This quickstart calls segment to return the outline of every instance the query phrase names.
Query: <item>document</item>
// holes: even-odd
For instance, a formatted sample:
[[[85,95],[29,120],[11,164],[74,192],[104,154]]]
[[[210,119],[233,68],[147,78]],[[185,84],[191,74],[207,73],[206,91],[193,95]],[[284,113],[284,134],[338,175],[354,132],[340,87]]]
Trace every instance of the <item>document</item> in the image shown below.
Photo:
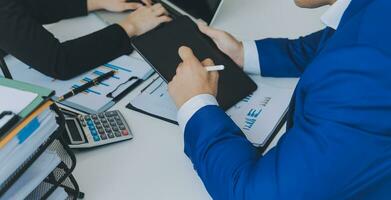
[[[58,166],[61,161],[57,153],[49,150],[46,150],[26,171],[12,186],[0,199],[25,199],[44,179]]]
[[[56,92],[56,96],[58,97],[83,84],[109,71],[114,70],[117,72],[115,76],[84,92],[68,99],[61,103],[67,106],[89,113],[99,113],[105,111],[115,104],[115,98],[139,80],[144,80],[150,76],[153,72],[152,68],[144,61],[128,56],[122,56],[110,62],[70,80],[64,81],[56,80],[41,73],[15,58],[11,56],[7,56],[5,60],[14,79],[44,87],[48,87]],[[61,41],[65,41],[86,35],[108,26],[94,14],[90,14],[89,16],[66,20],[61,21],[58,23],[46,26],[46,28],[50,31]]]
[[[252,76],[251,78],[258,84],[258,90],[241,101],[231,108],[226,112],[238,126],[246,136],[248,140],[256,146],[262,147],[264,146],[287,112],[291,97],[295,89],[287,87],[280,87],[269,83],[266,79],[259,76]],[[160,78],[156,78],[148,87],[144,89],[140,95],[130,102],[128,108],[174,123],[177,121],[177,109],[167,91],[167,84]]]
[[[0,85],[0,93],[2,97],[0,99],[0,114],[4,112],[9,111],[15,114],[19,114],[19,113],[33,102],[38,96],[37,94],[16,89],[3,86]],[[0,128],[4,126],[8,121],[12,119],[13,115],[4,115],[0,120]]]
[[[8,152],[7,154],[2,156],[0,163],[8,163],[5,165],[0,165],[0,185],[4,183],[25,161],[51,136],[58,127],[57,123],[55,119],[55,115],[52,111],[39,123],[39,127],[29,136],[29,138],[22,143],[19,143],[19,139],[15,138],[9,143],[8,142],[7,146],[12,144],[12,148]],[[44,115],[47,113],[43,113]]]

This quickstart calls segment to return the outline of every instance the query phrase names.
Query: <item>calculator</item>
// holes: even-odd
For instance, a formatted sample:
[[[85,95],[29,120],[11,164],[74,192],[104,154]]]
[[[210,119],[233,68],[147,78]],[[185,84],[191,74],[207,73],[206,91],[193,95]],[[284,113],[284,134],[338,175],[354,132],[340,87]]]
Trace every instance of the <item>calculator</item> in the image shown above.
[[[67,132],[69,147],[72,148],[90,148],[132,139],[133,137],[130,129],[121,113],[117,110],[113,111],[110,111],[99,114],[85,115],[79,115],[75,117],[70,117],[66,115],[65,121],[67,122],[65,127]]]

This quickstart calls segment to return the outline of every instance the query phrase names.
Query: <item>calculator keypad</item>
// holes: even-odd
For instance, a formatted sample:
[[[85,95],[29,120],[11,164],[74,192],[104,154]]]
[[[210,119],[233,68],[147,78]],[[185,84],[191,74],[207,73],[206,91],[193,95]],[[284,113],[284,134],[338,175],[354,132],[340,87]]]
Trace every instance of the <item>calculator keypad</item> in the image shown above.
[[[130,134],[123,122],[117,111],[111,111],[97,115],[92,115],[83,117],[85,118],[81,122],[83,127],[88,127],[89,130],[91,134],[93,140],[96,142],[103,140],[118,138],[120,137],[127,136]]]

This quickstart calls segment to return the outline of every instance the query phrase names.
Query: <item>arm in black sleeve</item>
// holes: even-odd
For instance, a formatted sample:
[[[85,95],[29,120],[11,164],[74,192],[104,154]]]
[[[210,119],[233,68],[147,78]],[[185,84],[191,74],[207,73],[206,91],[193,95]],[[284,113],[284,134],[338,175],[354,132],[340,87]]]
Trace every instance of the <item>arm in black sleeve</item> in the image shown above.
[[[45,24],[53,23],[63,19],[71,18],[81,16],[88,15],[87,0],[23,0],[21,1],[19,0],[20,3],[24,8],[38,23]]]
[[[13,0],[0,0],[0,48],[10,54],[44,74],[61,80],[68,79],[108,62],[122,55],[130,54],[132,50],[130,40],[125,31],[118,25],[112,25],[102,30],[81,38],[61,43],[49,32],[24,12],[23,7]]]

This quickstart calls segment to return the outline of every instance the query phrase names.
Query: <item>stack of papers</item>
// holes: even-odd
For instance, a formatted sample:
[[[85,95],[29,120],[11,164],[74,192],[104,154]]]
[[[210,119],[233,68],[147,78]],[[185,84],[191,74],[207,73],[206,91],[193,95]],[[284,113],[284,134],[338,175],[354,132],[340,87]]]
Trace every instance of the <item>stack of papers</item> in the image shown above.
[[[36,111],[38,115],[31,118],[33,119],[28,119],[18,126],[22,126],[21,131],[15,130],[18,134],[2,148],[1,147],[0,154],[0,163],[7,163],[0,165],[0,185],[2,185],[8,178],[12,176],[15,171],[32,156],[37,149],[57,130],[58,126],[55,113],[49,109],[49,104]]]
[[[12,186],[2,197],[4,199],[25,199],[44,179],[58,166],[61,161],[58,155],[54,152],[47,150],[31,165],[28,169]]]

